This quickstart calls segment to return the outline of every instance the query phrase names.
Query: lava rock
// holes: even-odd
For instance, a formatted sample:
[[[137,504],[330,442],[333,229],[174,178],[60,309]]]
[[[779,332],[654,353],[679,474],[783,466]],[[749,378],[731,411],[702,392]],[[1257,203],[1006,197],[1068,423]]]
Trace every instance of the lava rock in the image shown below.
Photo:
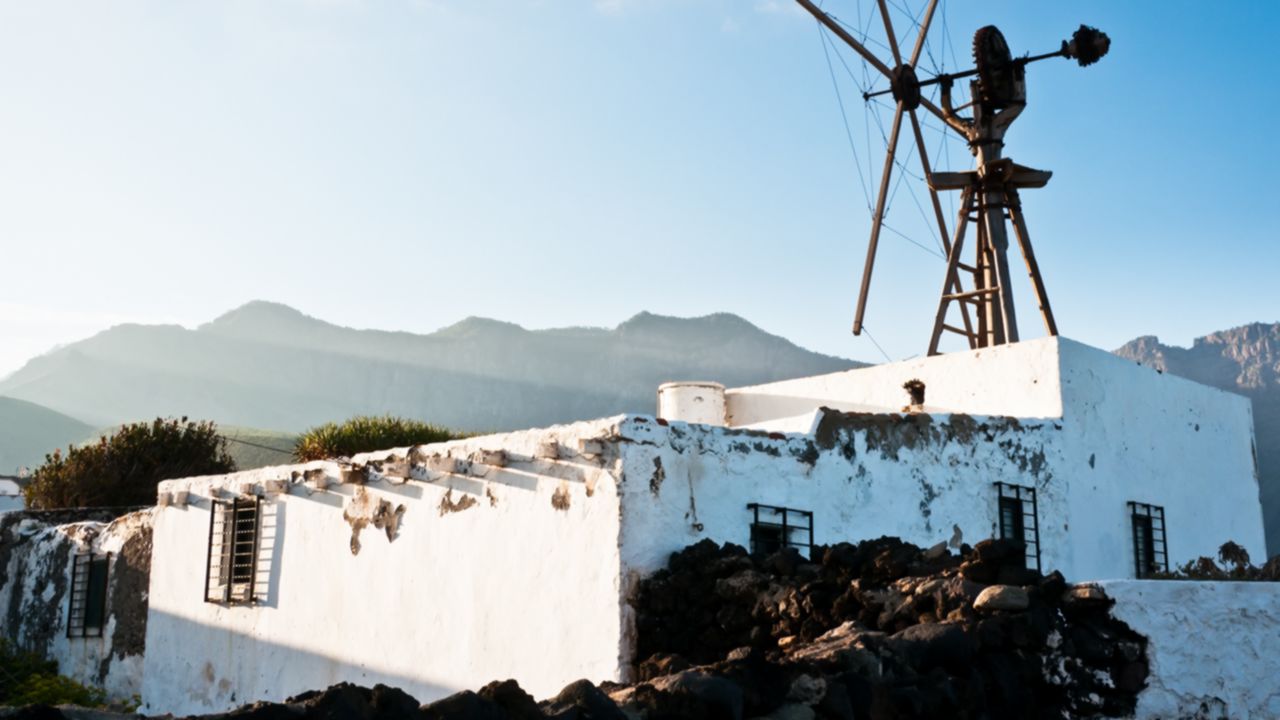
[[[974,601],[973,608],[981,612],[1012,611],[1019,611],[1027,609],[1030,603],[1028,593],[1020,587],[1008,585],[992,585],[983,590]]]

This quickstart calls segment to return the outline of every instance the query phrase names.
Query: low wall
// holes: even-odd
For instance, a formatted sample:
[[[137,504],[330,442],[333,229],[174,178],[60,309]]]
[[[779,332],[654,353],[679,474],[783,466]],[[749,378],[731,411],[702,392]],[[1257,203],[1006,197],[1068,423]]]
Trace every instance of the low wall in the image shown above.
[[[85,684],[103,688],[111,698],[126,700],[141,693],[151,549],[153,510],[143,510],[116,517],[113,511],[78,510],[47,512],[11,512],[0,515],[0,634],[17,646],[57,661],[60,673]],[[75,554],[88,551],[111,554],[108,576],[105,624],[100,637],[68,637],[67,629],[72,567]]]
[[[1112,614],[1149,639],[1148,654],[1150,669],[1147,688],[1140,694],[1136,718],[1228,718],[1244,720],[1280,717],[1280,597],[1280,583],[1262,582],[1140,581],[1128,580],[1098,583],[1116,602]]]

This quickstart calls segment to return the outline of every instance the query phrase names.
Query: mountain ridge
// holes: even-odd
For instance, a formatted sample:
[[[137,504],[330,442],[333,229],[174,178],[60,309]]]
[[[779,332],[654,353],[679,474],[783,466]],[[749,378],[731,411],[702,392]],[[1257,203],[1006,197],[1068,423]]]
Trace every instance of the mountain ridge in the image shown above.
[[[640,312],[612,329],[575,327],[530,330],[509,322],[474,316],[428,334],[343,327],[309,316],[283,304],[254,300],[191,329],[168,325],[120,325],[36,358],[0,382],[0,393],[24,399],[99,426],[159,415],[206,417],[228,424],[292,431],[358,413],[391,412],[471,430],[513,429],[624,412],[650,411],[657,384],[674,378],[717,379],[732,386],[858,367],[861,363],[809,351],[727,312],[686,319]]]

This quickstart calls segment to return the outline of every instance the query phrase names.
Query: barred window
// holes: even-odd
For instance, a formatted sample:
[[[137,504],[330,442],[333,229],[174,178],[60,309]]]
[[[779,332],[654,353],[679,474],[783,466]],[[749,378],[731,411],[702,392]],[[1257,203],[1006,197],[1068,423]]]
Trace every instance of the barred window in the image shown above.
[[[1131,517],[1135,566],[1135,577],[1146,578],[1155,574],[1168,571],[1167,545],[1163,507],[1131,501],[1129,505]]]
[[[68,612],[67,638],[102,637],[105,622],[110,560],[111,554],[79,553],[73,557],[72,574]]]
[[[751,503],[746,507],[754,513],[750,531],[751,550],[753,554],[768,555],[787,547],[795,548],[808,557],[813,545],[813,513],[809,511]]]
[[[205,593],[205,601],[231,604],[249,604],[257,599],[255,589],[258,564],[261,499],[254,497],[223,501],[213,501],[210,520]]]
[[[995,482],[997,491],[998,513],[1000,538],[1020,541],[1024,543],[1026,550],[1025,567],[1039,571],[1041,567],[1040,541],[1038,531],[1038,506],[1036,492],[1034,487]]]

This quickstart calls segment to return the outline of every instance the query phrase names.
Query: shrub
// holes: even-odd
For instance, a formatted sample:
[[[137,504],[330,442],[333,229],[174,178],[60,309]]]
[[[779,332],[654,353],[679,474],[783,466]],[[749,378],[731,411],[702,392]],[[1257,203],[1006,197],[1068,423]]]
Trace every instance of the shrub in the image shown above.
[[[1276,556],[1261,566],[1254,566],[1246,549],[1231,540],[1221,546],[1218,552],[1217,560],[1203,556],[1180,565],[1174,571],[1157,575],[1157,579],[1242,581],[1280,581],[1280,556]]]
[[[32,480],[24,490],[27,507],[37,509],[80,507],[150,505],[155,503],[157,483],[162,480],[235,471],[235,465],[226,448],[226,442],[211,421],[193,422],[184,417],[179,420],[158,418],[152,422],[125,425],[113,434],[101,436],[97,442],[48,454],[44,464],[33,473]]]
[[[339,457],[349,457],[359,453],[458,439],[467,435],[443,427],[420,421],[388,416],[356,416],[340,424],[330,423],[311,428],[301,435],[295,444],[293,455],[298,462]]]
[[[57,674],[57,663],[34,654],[14,648],[6,641],[0,638],[0,706],[20,706],[32,704],[61,705],[69,704],[87,707],[104,707],[109,699],[101,689],[83,685],[71,679]]]

